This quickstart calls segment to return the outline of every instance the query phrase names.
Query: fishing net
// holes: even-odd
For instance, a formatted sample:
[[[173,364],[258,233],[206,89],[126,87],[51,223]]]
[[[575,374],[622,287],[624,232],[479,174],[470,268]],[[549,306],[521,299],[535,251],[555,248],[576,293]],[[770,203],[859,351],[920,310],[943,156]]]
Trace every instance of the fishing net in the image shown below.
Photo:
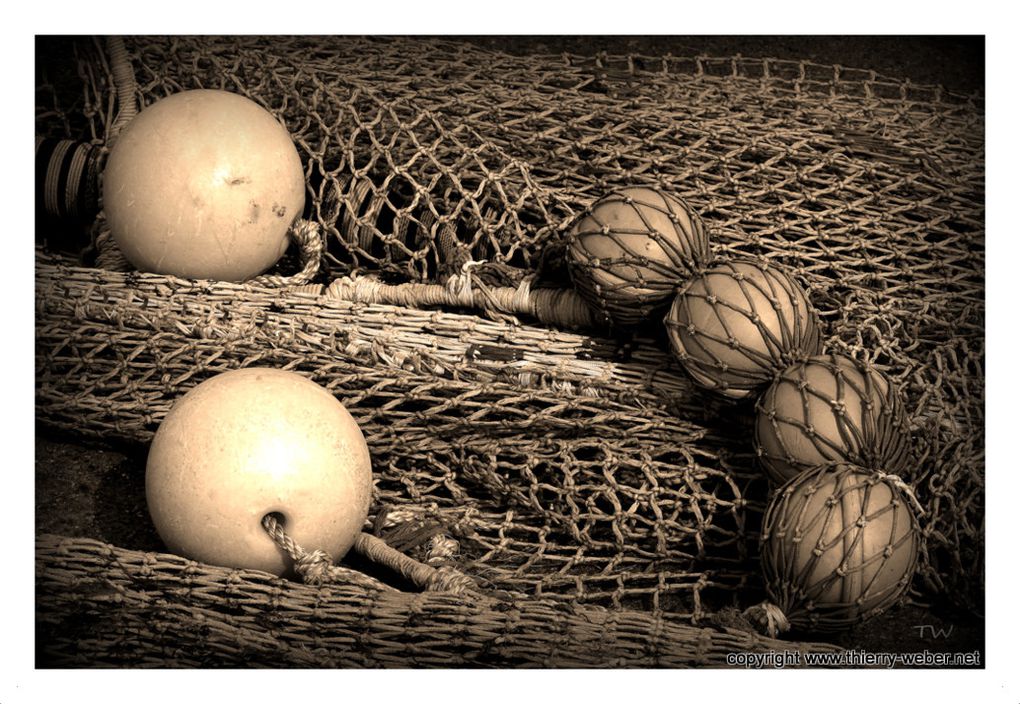
[[[53,80],[37,82],[37,135],[82,140],[104,153],[131,110],[185,88],[222,88],[248,96],[285,121],[305,165],[308,196],[299,243],[269,278],[247,284],[197,282],[125,270],[99,216],[92,224],[93,248],[77,259],[44,246],[37,252],[37,421],[72,436],[116,438],[144,446],[175,399],[216,372],[258,364],[303,372],[336,394],[364,428],[378,478],[373,511],[381,537],[419,560],[436,559],[509,596],[515,608],[582,609],[584,614],[692,625],[762,599],[757,537],[769,489],[753,450],[753,403],[719,400],[695,385],[672,357],[661,319],[625,338],[609,336],[569,285],[563,254],[568,230],[602,195],[633,185],[655,187],[682,197],[701,215],[717,261],[766,260],[792,272],[819,311],[825,348],[880,368],[903,391],[918,462],[901,472],[925,507],[915,599],[946,599],[978,613],[983,607],[984,351],[983,100],[844,68],[766,59],[653,56],[511,55],[441,38],[133,38],[125,40],[131,82],[102,42],[71,41],[79,89],[59,102]],[[60,561],[41,551],[39,589],[54,589],[49,573],[58,563],[78,572],[60,582],[59,592],[80,594],[77,608],[113,621],[95,651],[106,654],[146,613],[103,596],[116,589],[111,565],[74,557],[98,549],[85,539],[63,538]],[[288,585],[330,612],[325,622],[370,634],[375,597],[349,592],[333,611],[334,591],[313,593]],[[217,590],[202,604],[184,601],[161,622],[185,644],[198,619],[234,618]],[[43,603],[48,624],[74,622],[68,601],[51,595]],[[250,638],[326,638],[274,623]],[[446,596],[434,603],[453,619],[484,607]],[[215,572],[216,578],[261,593],[260,576]],[[150,651],[119,641],[140,660],[166,657],[170,634]],[[579,649],[589,665],[626,657]],[[128,562],[175,559],[127,550]],[[170,570],[163,587],[170,594],[183,573]],[[380,517],[395,512],[404,518],[387,529]],[[670,631],[676,649],[689,648],[679,631]],[[419,613],[414,598],[391,607]],[[486,626],[467,620],[462,638]]]

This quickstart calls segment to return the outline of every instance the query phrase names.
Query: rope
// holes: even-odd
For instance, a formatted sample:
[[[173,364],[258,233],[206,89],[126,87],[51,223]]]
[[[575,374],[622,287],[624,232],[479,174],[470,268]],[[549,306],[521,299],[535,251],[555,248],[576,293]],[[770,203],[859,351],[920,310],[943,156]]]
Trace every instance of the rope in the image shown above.
[[[293,559],[295,572],[300,575],[305,583],[315,586],[334,583],[346,583],[375,590],[392,592],[397,590],[381,582],[358,571],[333,564],[331,558],[324,552],[318,549],[308,553],[290,537],[272,514],[268,514],[261,519],[263,527],[277,545]]]
[[[136,90],[137,86],[133,69],[122,38],[118,37],[107,37],[106,43],[114,78],[117,94],[118,114],[108,130],[107,137],[107,148],[111,148],[121,130],[133,119],[138,112],[136,97]]]
[[[359,533],[352,548],[358,553],[373,562],[384,566],[400,574],[424,591],[438,591],[458,594],[478,590],[471,579],[453,568],[443,567],[436,568],[419,562],[394,549],[378,538],[367,533]],[[294,570],[307,583],[315,586],[333,583],[349,583],[378,590],[397,591],[391,587],[358,571],[335,565],[327,554],[320,550],[306,551],[291,538],[272,514],[268,514],[261,519],[263,527],[278,546],[294,560]]]
[[[355,541],[354,550],[371,561],[385,566],[400,574],[424,591],[444,591],[458,594],[477,591],[477,586],[470,578],[451,567],[442,567],[436,568],[419,562],[396,550],[379,538],[367,533],[360,533]]]
[[[790,624],[786,616],[780,608],[770,602],[766,601],[750,607],[743,612],[744,617],[765,630],[769,637],[776,638],[777,634],[787,632],[790,628]]]
[[[878,481],[884,481],[892,485],[901,491],[910,501],[918,515],[919,518],[925,516],[925,511],[922,505],[918,499],[912,486],[910,485],[897,475],[883,472],[877,472],[874,478]]]
[[[299,248],[302,270],[292,276],[270,275],[264,275],[253,278],[250,283],[272,287],[296,286],[310,283],[317,273],[321,262],[324,247],[319,223],[302,219],[298,219],[292,225],[287,235]]]

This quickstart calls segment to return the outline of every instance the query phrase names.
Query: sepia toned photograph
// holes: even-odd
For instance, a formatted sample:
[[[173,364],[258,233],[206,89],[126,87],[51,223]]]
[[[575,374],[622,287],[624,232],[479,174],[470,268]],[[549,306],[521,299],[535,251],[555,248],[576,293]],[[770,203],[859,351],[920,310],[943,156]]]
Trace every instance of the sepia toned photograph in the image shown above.
[[[35,668],[40,669],[986,669],[985,609],[985,36],[476,35],[35,35],[35,39],[34,441]]]

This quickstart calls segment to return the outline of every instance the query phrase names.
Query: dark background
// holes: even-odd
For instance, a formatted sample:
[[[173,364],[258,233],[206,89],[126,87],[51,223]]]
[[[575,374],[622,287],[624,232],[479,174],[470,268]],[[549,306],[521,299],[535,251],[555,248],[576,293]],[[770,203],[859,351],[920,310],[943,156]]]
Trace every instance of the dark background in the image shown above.
[[[514,54],[556,54],[564,52],[586,54],[602,52],[659,55],[670,53],[679,56],[707,55],[730,56],[739,54],[747,57],[801,60],[873,70],[888,77],[906,79],[916,83],[941,84],[952,91],[969,94],[985,89],[985,40],[983,36],[903,35],[860,36],[840,35],[734,36],[712,35],[524,35],[506,36],[484,35],[461,35],[454,38]],[[40,36],[37,40],[37,68],[43,66],[58,67],[62,64],[74,70],[69,61],[70,37]]]
[[[679,56],[704,55],[730,56],[738,54],[748,57],[799,60],[873,70],[892,78],[908,79],[914,83],[941,84],[953,91],[968,94],[985,89],[985,40],[983,36],[825,36],[821,35],[747,36],[699,35],[689,36],[550,36],[480,36],[464,38],[475,43],[515,54],[550,53],[640,53],[654,55],[669,53]]]

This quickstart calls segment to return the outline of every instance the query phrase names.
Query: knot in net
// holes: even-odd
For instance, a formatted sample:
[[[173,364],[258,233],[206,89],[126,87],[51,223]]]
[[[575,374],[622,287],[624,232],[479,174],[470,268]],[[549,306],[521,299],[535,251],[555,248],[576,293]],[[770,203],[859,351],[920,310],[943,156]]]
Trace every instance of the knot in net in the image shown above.
[[[790,623],[781,609],[773,603],[766,601],[748,608],[743,612],[743,616],[747,619],[756,627],[770,637],[774,638],[790,629]]]

